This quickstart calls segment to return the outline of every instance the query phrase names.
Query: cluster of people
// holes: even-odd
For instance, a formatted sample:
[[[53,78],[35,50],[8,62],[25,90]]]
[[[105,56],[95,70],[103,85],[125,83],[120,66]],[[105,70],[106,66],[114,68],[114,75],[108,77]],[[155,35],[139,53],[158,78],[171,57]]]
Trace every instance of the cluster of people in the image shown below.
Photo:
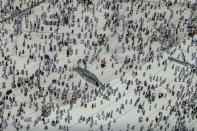
[[[0,15],[2,19],[0,21],[0,82],[1,86],[0,99],[0,128],[4,130],[41,130],[46,129],[63,130],[67,131],[72,130],[88,130],[119,130],[124,129],[128,131],[133,130],[152,130],[156,129],[167,130],[189,130],[194,131],[197,127],[191,122],[196,122],[197,118],[197,111],[196,98],[197,86],[195,82],[196,73],[187,65],[181,65],[172,61],[168,60],[168,56],[193,63],[197,63],[196,49],[197,41],[195,34],[196,29],[196,11],[197,3],[174,0],[169,1],[165,0],[154,1],[148,0],[32,0],[28,1],[24,0],[12,0],[0,1]],[[95,74],[104,85],[102,89],[97,86],[90,84],[73,70],[77,67],[83,68]],[[129,112],[129,117],[123,116]]]

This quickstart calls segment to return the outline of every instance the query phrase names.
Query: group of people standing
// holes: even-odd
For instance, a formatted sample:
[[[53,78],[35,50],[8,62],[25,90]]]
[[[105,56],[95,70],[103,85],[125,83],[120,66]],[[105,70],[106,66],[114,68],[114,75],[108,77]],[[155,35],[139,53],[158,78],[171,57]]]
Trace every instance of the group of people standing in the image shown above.
[[[32,0],[28,1],[24,0],[9,0],[5,1],[0,1],[0,15],[2,19],[0,21],[0,82],[2,89],[0,95],[0,127],[4,130],[36,130],[40,129],[73,130],[83,123],[91,130],[97,129],[101,130],[116,130],[119,121],[119,117],[127,110],[136,109],[135,113],[140,117],[132,119],[132,116],[125,118],[125,130],[153,130],[156,128],[163,130],[195,130],[195,126],[188,126],[188,124],[196,121],[197,115],[195,73],[188,67],[183,66],[168,60],[167,56],[175,57],[184,61],[197,62],[196,52],[197,40],[195,37],[195,17],[196,11],[195,6],[197,3],[189,3],[185,1],[172,0],[170,1],[162,0],[156,1],[152,0]],[[104,85],[104,90],[98,87],[89,83],[79,76],[74,70],[78,66],[93,72]],[[79,108],[87,110],[100,110],[94,115],[86,116],[82,113],[71,111]],[[100,106],[105,105],[105,102],[116,103],[118,107],[106,112],[104,108],[100,109]],[[172,125],[170,119],[173,115],[176,119]],[[112,82],[117,79],[120,84]],[[75,122],[76,114],[80,114]],[[150,114],[154,114],[155,118],[151,118]],[[162,101],[168,103],[160,105]],[[101,121],[106,121],[104,126]],[[124,99],[123,103],[117,103]]]

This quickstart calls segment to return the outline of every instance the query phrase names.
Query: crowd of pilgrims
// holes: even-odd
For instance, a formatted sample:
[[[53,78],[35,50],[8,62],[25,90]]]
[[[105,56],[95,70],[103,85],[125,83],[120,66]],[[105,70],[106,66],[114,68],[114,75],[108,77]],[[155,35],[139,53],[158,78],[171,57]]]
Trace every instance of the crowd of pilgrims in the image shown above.
[[[108,101],[112,101],[111,97],[113,97],[117,103],[131,90],[130,95],[120,107],[113,109],[109,112],[102,110],[95,116],[86,116],[80,115],[77,124],[86,123],[90,130],[94,130],[94,126],[98,125],[100,130],[111,130],[116,124],[119,118],[113,117],[116,113],[121,114],[127,107],[130,108],[136,107],[136,113],[140,114],[140,118],[129,118],[131,123],[125,123],[126,130],[137,130],[137,125],[132,122],[132,119],[136,119],[140,125],[140,130],[153,130],[156,128],[163,130],[195,130],[194,126],[188,126],[187,122],[195,122],[197,118],[197,107],[196,103],[197,93],[197,85],[194,81],[196,73],[188,67],[173,63],[170,66],[170,61],[163,56],[166,52],[171,55],[178,53],[177,58],[185,61],[185,57],[187,53],[191,54],[191,60],[197,59],[196,52],[190,51],[190,48],[196,48],[197,43],[193,29],[189,28],[191,20],[195,15],[194,5],[186,2],[182,3],[177,0],[172,1],[164,0],[157,1],[143,0],[49,0],[10,0],[4,1],[0,0],[0,15],[3,20],[0,24],[0,62],[1,76],[0,83],[2,89],[0,93],[0,128],[7,130],[13,128],[18,131],[21,130],[32,130],[38,126],[42,125],[42,128],[46,130],[53,126],[60,130],[73,130],[70,126],[73,115],[71,112],[76,103],[80,102],[80,108],[86,108],[87,111],[96,108]],[[78,66],[88,70],[96,66],[92,70],[105,85],[105,89],[94,86],[80,78],[73,69]],[[118,78],[123,85],[119,87],[111,84],[105,78],[108,73],[110,78]],[[160,69],[163,74],[168,74],[170,69],[173,77],[166,77],[156,73],[153,73],[156,68]],[[158,110],[159,114],[155,114],[155,118],[151,120],[149,114],[153,110]],[[161,108],[158,105],[157,101],[167,101],[167,104],[163,104]],[[101,119],[106,120],[106,125],[98,124]],[[175,117],[174,122],[170,121],[170,116]],[[182,48],[186,46],[188,52],[184,52]],[[190,44],[185,41],[190,39],[192,39]],[[53,119],[48,119],[54,114]],[[34,66],[38,67],[34,72]],[[166,91],[161,90],[162,86]],[[32,19],[31,15],[36,15]],[[98,27],[101,22],[102,27]],[[69,107],[69,109],[63,108],[61,107]],[[35,14],[36,10],[40,12]],[[125,57],[119,57],[120,54]],[[64,59],[62,65],[61,59]],[[12,28],[8,28],[11,24]],[[110,68],[110,72],[106,71]]]

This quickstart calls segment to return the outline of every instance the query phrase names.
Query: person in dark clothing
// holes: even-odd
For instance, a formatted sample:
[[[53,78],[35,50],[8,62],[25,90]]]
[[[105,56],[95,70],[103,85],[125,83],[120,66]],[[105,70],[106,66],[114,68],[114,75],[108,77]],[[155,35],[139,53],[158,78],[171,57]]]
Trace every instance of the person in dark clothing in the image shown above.
[[[69,50],[67,50],[67,57],[69,57]]]

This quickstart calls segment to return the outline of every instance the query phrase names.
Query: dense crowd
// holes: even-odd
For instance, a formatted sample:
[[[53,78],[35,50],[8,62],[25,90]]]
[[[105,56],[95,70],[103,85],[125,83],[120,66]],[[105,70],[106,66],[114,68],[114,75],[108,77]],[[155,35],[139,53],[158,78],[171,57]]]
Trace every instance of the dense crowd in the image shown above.
[[[137,108],[135,113],[141,115],[137,118],[124,118],[129,119],[130,123],[124,123],[127,131],[132,130],[154,130],[155,128],[163,130],[189,130],[194,131],[196,125],[190,127],[188,123],[196,122],[197,116],[196,93],[197,91],[195,82],[196,72],[189,67],[167,60],[168,56],[185,61],[197,62],[196,52],[197,40],[195,36],[196,3],[160,0],[161,1],[147,0],[42,0],[12,0],[0,1],[0,47],[1,51],[0,60],[0,71],[1,75],[0,82],[2,89],[0,93],[0,127],[4,130],[33,130],[40,126],[46,130],[54,127],[58,130],[71,130],[74,125],[70,126],[75,116],[72,111],[77,108],[85,108],[86,111],[96,109],[103,105],[105,101],[115,103],[120,107],[111,109],[106,113],[103,108],[97,115],[84,116],[80,113],[76,125],[85,123],[92,131],[98,126],[98,130],[112,130],[113,126],[118,125],[118,118],[115,114],[121,114],[127,109]],[[79,76],[74,70],[77,66],[88,70],[94,73],[105,86],[104,90],[89,83]],[[118,79],[119,85],[111,83],[114,79]],[[134,124],[133,119],[137,119],[140,126]],[[124,98],[127,99],[119,105],[118,101]],[[150,114],[154,114],[156,112],[155,118],[151,119]],[[174,124],[170,119],[171,116],[175,117]],[[102,119],[106,121],[104,124],[98,123]],[[162,74],[158,75],[157,71]],[[79,106],[74,106],[79,103]]]

